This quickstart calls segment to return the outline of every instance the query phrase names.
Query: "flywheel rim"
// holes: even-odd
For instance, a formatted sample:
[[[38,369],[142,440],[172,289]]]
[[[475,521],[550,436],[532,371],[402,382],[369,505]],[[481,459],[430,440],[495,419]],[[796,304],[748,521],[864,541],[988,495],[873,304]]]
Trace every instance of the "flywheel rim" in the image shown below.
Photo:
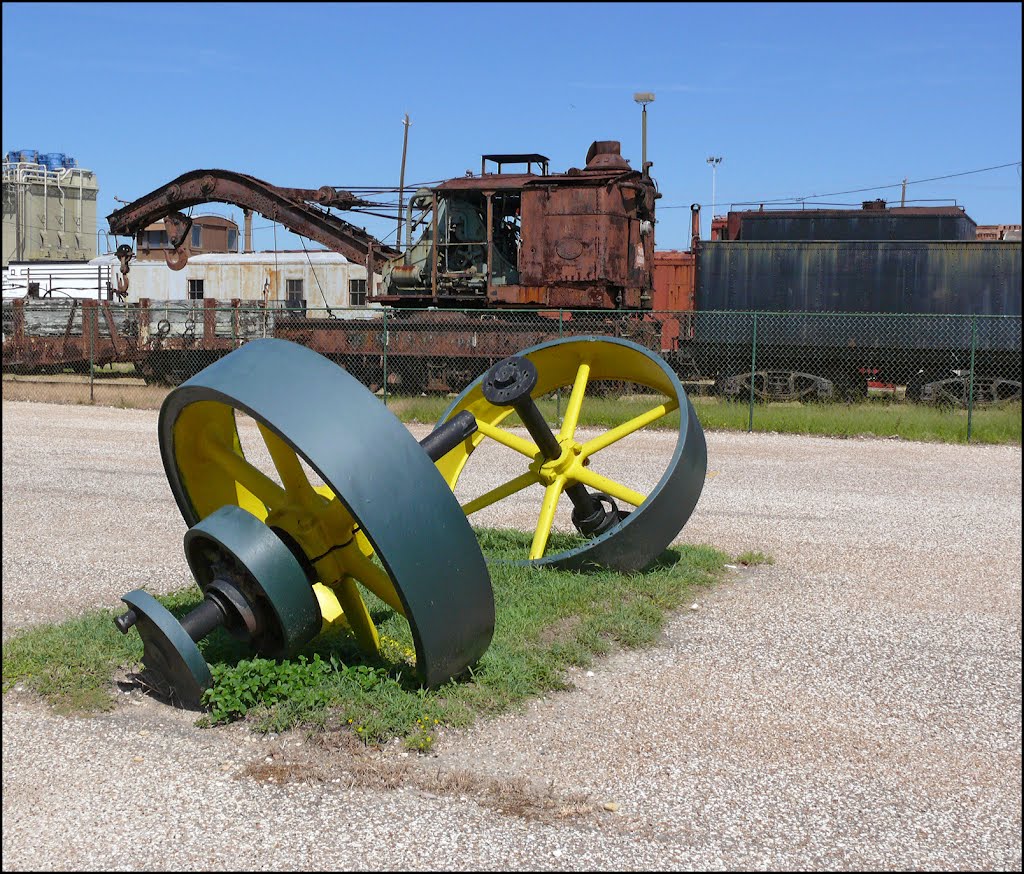
[[[348,512],[366,546],[377,556],[400,603],[390,605],[408,619],[415,646],[418,673],[425,685],[435,686],[462,672],[486,651],[494,630],[494,603],[488,570],[470,525],[443,479],[408,430],[359,382],[321,354],[288,341],[268,338],[249,342],[208,367],[171,392],[161,408],[158,427],[162,460],[171,490],[189,527],[225,504],[238,504],[271,525],[274,509],[232,478],[235,473],[249,477],[235,421],[236,410],[256,421],[277,467],[275,452],[300,458],[322,479],[332,498],[315,489],[335,510]],[[258,479],[254,481],[272,497],[281,488]],[[339,428],[339,415],[359,424],[356,428]],[[331,582],[346,591],[354,582],[344,579]],[[364,650],[372,650],[372,643],[360,638]],[[232,474],[212,462],[213,454]]]

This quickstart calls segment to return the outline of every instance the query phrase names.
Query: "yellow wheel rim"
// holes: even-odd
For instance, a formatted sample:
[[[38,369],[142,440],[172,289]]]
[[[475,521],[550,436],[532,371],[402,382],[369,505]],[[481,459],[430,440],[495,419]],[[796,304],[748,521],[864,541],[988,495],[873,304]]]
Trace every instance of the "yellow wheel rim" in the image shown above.
[[[545,459],[532,439],[501,427],[513,410],[493,405],[484,397],[481,378],[468,387],[453,403],[438,422],[443,423],[462,410],[469,410],[477,420],[478,432],[437,462],[438,468],[453,491],[473,452],[486,440],[493,440],[521,456],[523,470],[507,481],[462,504],[467,517],[536,484],[544,489],[526,563],[578,568],[594,564],[635,571],[657,557],[680,531],[699,500],[706,470],[706,449],[703,432],[679,379],[662,359],[635,343],[615,338],[573,337],[536,346],[521,353],[537,367],[538,381],[530,395],[536,400],[562,387],[569,390],[562,423],[556,434],[562,454],[556,459]],[[645,493],[596,471],[598,453],[677,410],[682,412],[669,465],[654,488]],[[606,494],[632,511],[608,531],[578,547],[557,552],[547,549],[559,499],[567,486],[577,483]],[[647,409],[625,422],[583,441],[576,435],[590,385],[599,380],[633,383],[659,393]]]

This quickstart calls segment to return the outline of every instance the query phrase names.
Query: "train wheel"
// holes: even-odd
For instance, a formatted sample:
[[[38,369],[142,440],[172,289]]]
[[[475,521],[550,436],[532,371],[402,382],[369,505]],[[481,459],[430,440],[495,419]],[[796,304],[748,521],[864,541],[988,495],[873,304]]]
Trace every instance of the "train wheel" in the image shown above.
[[[537,382],[529,391],[532,399],[540,398],[562,387],[571,387],[560,430],[554,436],[560,451],[557,458],[546,457],[534,442],[499,426],[513,411],[488,401],[484,389],[486,374],[471,385],[456,399],[442,417],[439,424],[468,409],[476,419],[479,431],[436,464],[453,491],[470,457],[487,439],[522,457],[525,471],[462,504],[468,516],[537,484],[543,488],[533,537],[527,556],[517,563],[578,569],[594,564],[629,572],[647,566],[665,550],[689,518],[699,498],[706,473],[706,448],[703,430],[677,376],[662,359],[635,343],[611,338],[574,337],[538,345],[519,354],[536,366]],[[669,465],[656,481],[657,471],[648,473],[655,485],[644,492],[596,471],[604,457],[601,452],[677,410],[682,410]],[[647,410],[623,423],[582,440],[576,431],[591,382],[607,380],[631,382],[657,392]],[[560,497],[580,486],[593,490],[597,499],[630,506],[632,511],[619,511],[619,521],[597,535],[555,550],[548,547]]]
[[[162,406],[158,425],[163,466],[182,515],[190,527],[227,504],[242,507],[277,533],[308,571],[326,623],[344,618],[362,649],[371,656],[379,654],[379,634],[359,589],[360,585],[408,620],[415,644],[417,672],[427,685],[436,685],[463,671],[486,651],[493,630],[494,608],[489,575],[474,535],[456,500],[420,446],[394,416],[353,377],[316,352],[280,339],[259,339],[242,346],[170,393]]]

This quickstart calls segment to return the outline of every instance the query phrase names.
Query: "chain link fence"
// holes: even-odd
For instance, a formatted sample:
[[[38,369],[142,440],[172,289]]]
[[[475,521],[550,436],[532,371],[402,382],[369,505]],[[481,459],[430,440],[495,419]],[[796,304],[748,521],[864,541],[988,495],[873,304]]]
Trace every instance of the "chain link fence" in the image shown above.
[[[502,358],[544,341],[580,334],[626,338],[664,357],[698,406],[715,404],[745,413],[745,428],[752,431],[772,407],[819,411],[823,405],[898,404],[941,411],[961,422],[970,441],[975,411],[991,407],[1010,408],[1021,401],[1021,317],[759,312],[651,312],[548,310],[414,310],[370,307],[348,310],[296,309],[246,300],[230,306],[214,300],[120,303],[91,300],[12,299],[3,301],[3,393],[4,399],[157,408],[168,391],[243,343],[262,337],[280,337],[309,347],[338,363],[398,411],[419,401],[425,418],[443,410],[448,400]],[[605,379],[588,386],[588,394],[614,398],[645,393],[641,387]],[[556,415],[561,407],[561,393],[554,398]]]

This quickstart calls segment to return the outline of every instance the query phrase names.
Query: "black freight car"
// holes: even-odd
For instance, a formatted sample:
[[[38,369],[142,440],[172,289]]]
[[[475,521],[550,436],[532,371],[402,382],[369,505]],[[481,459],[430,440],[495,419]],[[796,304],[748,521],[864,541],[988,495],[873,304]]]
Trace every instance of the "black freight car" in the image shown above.
[[[975,366],[974,397],[990,401],[1021,397],[1021,243],[974,240],[975,223],[958,207],[880,210],[874,201],[861,210],[830,210],[733,212],[719,225],[721,239],[700,243],[696,263],[696,309],[685,355],[727,395],[748,396],[753,372],[755,397],[782,399],[864,395],[869,379],[907,386],[911,399],[963,398],[969,385],[961,372]],[[751,351],[756,332],[756,357]]]

